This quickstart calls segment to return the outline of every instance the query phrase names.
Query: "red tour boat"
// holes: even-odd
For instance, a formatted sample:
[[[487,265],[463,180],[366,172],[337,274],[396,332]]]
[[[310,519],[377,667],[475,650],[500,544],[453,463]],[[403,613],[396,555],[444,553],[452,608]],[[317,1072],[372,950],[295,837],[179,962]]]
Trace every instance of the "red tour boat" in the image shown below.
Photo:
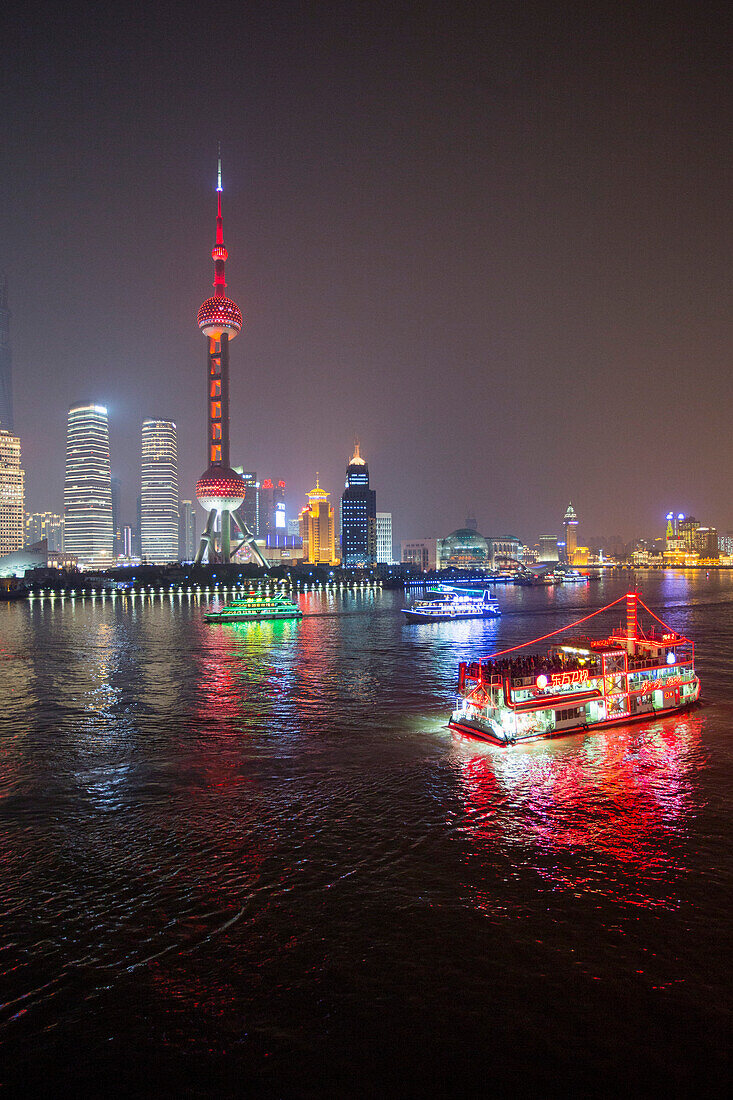
[[[480,661],[459,664],[459,693],[448,727],[466,735],[503,746],[667,714],[694,705],[700,697],[700,682],[694,668],[694,643],[671,629],[644,604],[637,593],[630,593],[568,626],[533,641],[498,652]],[[625,600],[626,623],[601,640],[575,634],[551,645],[543,655],[520,653],[527,648],[567,632]],[[638,604],[660,625],[645,631],[638,620]]]

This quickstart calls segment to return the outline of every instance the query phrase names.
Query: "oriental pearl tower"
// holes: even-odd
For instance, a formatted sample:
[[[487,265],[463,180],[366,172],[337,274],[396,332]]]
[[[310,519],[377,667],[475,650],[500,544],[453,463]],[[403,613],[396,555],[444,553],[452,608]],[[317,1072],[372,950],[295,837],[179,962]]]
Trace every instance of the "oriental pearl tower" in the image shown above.
[[[230,467],[229,422],[229,344],[241,330],[243,321],[241,312],[235,302],[226,296],[225,268],[228,252],[223,242],[221,155],[218,159],[216,241],[212,253],[214,264],[214,295],[206,300],[199,309],[197,318],[198,326],[207,339],[207,469],[196,484],[196,495],[200,504],[209,514],[195,560],[199,564],[207,554],[209,562],[227,562],[247,543],[254,558],[263,566],[268,567],[255,543],[254,535],[248,530],[240,510],[244,500],[246,489],[245,480]],[[238,529],[237,544],[232,548],[232,531]]]

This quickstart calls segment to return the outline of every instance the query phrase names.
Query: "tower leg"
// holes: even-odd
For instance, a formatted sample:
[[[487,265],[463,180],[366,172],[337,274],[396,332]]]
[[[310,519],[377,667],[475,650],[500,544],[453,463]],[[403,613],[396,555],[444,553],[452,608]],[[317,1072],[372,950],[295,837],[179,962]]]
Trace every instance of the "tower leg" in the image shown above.
[[[201,538],[198,550],[193,564],[201,564],[205,552],[208,548],[208,559],[210,563],[214,560],[216,547],[215,540],[215,529],[217,510],[211,509],[208,516],[206,526]]]
[[[231,524],[230,513],[226,510],[221,511],[221,562],[227,564],[231,561],[231,540],[230,536],[231,528]]]
[[[235,522],[243,537],[243,541],[238,549],[244,544],[248,545],[253,556],[262,567],[269,570],[269,567],[256,544],[254,535],[249,530],[244,519],[240,508],[231,514],[231,519]]]

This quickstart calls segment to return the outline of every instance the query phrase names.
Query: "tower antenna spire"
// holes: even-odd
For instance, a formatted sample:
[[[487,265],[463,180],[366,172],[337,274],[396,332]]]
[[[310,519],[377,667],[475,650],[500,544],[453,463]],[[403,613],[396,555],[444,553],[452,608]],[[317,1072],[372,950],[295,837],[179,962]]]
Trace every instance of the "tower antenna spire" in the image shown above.
[[[221,197],[222,193],[221,154],[220,141],[218,147],[217,170],[217,208],[216,231],[216,243],[212,256],[215,262],[215,295],[223,294],[223,290],[226,285],[224,278],[224,264],[228,255],[223,242],[223,227]]]

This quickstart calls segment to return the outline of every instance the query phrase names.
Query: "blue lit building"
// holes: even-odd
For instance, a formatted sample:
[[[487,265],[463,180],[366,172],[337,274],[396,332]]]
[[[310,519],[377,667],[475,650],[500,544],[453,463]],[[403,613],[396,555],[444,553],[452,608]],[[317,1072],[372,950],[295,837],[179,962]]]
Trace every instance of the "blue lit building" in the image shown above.
[[[341,548],[342,564],[346,566],[366,566],[374,564],[377,558],[377,527],[376,492],[369,488],[369,474],[367,462],[360,455],[358,441],[354,453],[347,468],[345,487],[341,500]]]

